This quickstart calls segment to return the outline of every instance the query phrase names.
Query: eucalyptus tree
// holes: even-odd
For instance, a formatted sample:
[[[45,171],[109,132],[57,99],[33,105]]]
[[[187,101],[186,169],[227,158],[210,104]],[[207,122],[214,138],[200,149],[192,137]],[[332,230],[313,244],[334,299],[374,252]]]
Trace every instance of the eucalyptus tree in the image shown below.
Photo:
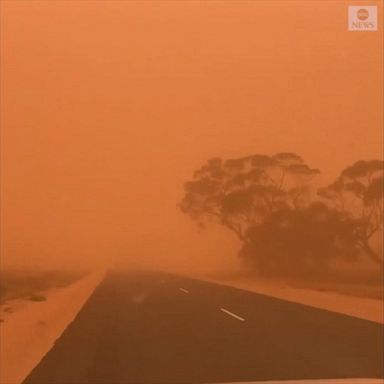
[[[247,233],[250,227],[260,225],[271,213],[284,208],[297,209],[306,205],[309,199],[311,180],[320,172],[308,166],[301,157],[294,153],[278,153],[272,156],[259,154],[233,159],[223,160],[219,158],[210,159],[200,168],[194,172],[193,179],[184,184],[185,194],[180,204],[181,210],[188,215],[200,225],[214,222],[224,226],[236,234],[239,239],[244,243],[249,241]]]
[[[274,212],[264,220],[262,224],[248,228],[248,234],[249,242],[243,245],[240,254],[249,266],[263,275],[296,276],[311,278],[316,277],[322,277],[328,274],[332,264],[335,259],[350,261],[358,257],[354,245],[354,227],[353,222],[321,202],[315,202],[296,210],[288,209],[282,209]]]
[[[383,210],[384,162],[380,160],[369,160],[371,161],[360,160],[344,169],[339,176],[333,183],[318,191],[319,195],[329,201],[332,207],[354,221],[355,225],[355,238],[356,246],[375,262],[382,263],[383,259],[371,244],[372,238],[383,230]]]

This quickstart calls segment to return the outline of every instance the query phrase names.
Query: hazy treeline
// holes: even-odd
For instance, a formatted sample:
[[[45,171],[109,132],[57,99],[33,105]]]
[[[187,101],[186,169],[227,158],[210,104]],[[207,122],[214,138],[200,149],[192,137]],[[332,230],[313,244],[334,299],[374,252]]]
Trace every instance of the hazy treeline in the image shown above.
[[[241,242],[240,257],[253,269],[262,275],[295,276],[300,275],[313,276],[328,273],[334,263],[340,261],[345,262],[357,260],[364,257],[381,268],[383,263],[379,247],[374,240],[379,237],[383,226],[383,178],[384,162],[377,160],[361,160],[345,168],[332,184],[320,188],[316,187],[319,170],[309,167],[301,157],[294,153],[280,153],[270,156],[257,154],[236,159],[223,160],[219,158],[210,159],[199,169],[195,171],[193,179],[185,183],[185,195],[180,204],[181,210],[202,226],[211,223],[219,223],[235,234]]]

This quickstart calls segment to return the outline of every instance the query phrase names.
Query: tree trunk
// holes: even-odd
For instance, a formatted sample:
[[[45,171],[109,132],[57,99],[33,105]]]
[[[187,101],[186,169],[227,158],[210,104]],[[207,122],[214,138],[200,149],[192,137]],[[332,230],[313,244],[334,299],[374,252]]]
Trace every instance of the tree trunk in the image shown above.
[[[245,244],[247,243],[247,239],[246,237],[241,230],[241,228],[237,227],[228,220],[223,219],[222,221],[222,225],[223,225],[228,229],[234,232],[242,243]]]

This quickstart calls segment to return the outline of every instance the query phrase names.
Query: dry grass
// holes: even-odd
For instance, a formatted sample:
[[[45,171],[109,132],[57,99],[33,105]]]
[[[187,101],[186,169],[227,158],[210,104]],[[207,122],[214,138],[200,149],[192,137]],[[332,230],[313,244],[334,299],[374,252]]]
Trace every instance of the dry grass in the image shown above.
[[[43,301],[46,299],[43,293],[45,291],[56,288],[64,287],[78,280],[85,275],[85,272],[73,271],[42,271],[12,270],[6,270],[1,272],[0,281],[0,305],[4,305],[7,301],[17,299],[24,299],[32,301]]]

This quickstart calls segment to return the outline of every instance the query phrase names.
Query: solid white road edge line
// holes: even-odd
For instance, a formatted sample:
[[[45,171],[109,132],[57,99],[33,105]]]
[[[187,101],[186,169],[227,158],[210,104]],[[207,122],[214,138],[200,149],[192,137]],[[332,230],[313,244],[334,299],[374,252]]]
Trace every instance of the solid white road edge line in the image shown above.
[[[227,310],[224,308],[220,308],[221,311],[235,318],[240,321],[245,321],[245,319],[233,313],[228,310]]]
[[[185,293],[189,293],[189,291],[183,288],[179,288],[179,290]]]

